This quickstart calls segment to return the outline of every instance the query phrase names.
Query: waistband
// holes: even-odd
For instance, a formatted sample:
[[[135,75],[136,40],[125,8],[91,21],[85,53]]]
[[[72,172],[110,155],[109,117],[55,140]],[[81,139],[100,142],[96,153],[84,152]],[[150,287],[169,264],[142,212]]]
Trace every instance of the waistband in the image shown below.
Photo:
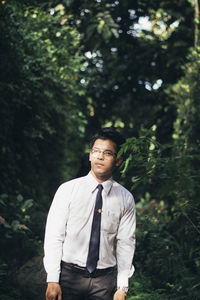
[[[65,261],[61,261],[61,271],[62,273],[62,268],[67,268],[67,269],[82,275],[83,277],[87,277],[88,278],[93,277],[93,278],[102,276],[107,274],[115,272],[114,271],[114,267],[111,267],[103,269],[96,269],[91,273],[88,271],[86,267],[83,267],[76,264],[64,262]]]

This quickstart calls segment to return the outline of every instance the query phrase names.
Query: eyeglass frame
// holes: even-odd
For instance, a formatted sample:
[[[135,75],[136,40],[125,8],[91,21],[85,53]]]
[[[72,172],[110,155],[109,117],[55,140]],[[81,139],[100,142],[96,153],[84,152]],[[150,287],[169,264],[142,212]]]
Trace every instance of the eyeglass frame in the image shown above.
[[[92,148],[90,151],[92,155],[95,155],[93,156],[97,157],[102,153],[104,158],[107,159],[111,159],[111,157],[114,157],[114,159],[117,155],[117,153],[115,153],[110,150],[103,150],[95,148]]]

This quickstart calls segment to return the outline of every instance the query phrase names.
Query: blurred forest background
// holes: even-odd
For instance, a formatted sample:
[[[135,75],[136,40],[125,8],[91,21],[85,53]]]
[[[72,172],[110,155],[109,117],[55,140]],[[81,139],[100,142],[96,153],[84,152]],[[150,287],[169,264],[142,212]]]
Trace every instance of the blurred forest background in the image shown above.
[[[0,97],[1,101],[0,114],[0,228],[1,236],[0,259],[1,300],[35,300],[34,292],[17,284],[15,278],[16,271],[30,259],[43,254],[43,240],[46,217],[52,198],[60,183],[88,172],[86,159],[89,148],[88,142],[91,136],[100,127],[113,126],[128,138],[121,151],[125,157],[120,173],[116,174],[117,179],[134,193],[137,209],[137,246],[134,262],[136,272],[131,280],[128,300],[170,300],[178,299],[195,300],[200,299],[200,153],[200,47],[199,24],[199,0],[125,0],[121,1],[99,0],[6,1],[0,0]]]

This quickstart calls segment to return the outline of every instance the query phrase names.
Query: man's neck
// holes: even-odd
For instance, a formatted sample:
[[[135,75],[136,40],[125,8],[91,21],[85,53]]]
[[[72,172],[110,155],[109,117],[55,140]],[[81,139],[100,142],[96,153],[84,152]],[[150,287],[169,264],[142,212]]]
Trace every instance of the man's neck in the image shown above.
[[[97,180],[97,182],[101,184],[102,183],[106,181],[111,178],[111,175],[107,176],[106,175],[104,176],[98,176],[95,174],[94,173],[91,169],[91,173],[93,177]]]

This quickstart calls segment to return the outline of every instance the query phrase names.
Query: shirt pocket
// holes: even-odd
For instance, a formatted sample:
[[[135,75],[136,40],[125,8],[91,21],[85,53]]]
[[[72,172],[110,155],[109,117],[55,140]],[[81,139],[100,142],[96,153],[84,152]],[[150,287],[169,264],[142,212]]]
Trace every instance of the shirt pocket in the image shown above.
[[[101,228],[108,233],[117,233],[118,228],[119,224],[119,214],[115,211],[109,210],[102,212]]]

